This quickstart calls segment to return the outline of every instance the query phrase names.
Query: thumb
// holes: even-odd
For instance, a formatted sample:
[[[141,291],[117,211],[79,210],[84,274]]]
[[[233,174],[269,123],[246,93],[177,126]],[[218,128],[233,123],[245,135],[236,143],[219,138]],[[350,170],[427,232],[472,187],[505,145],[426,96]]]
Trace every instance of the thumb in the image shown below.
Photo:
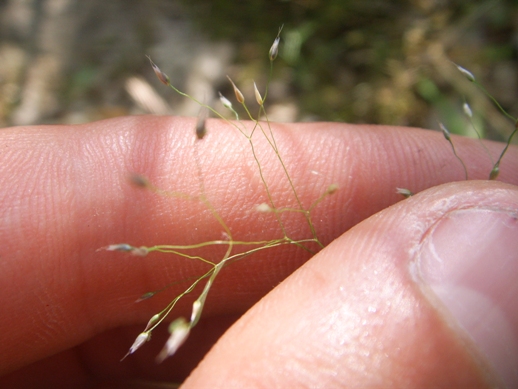
[[[329,245],[259,302],[226,333],[187,380],[183,388],[206,387],[220,388],[255,387],[393,387],[404,388],[427,387],[480,387],[504,385],[515,388],[518,383],[518,308],[514,298],[518,292],[518,187],[494,182],[473,181],[449,184],[430,189],[385,210],[360,223]]]

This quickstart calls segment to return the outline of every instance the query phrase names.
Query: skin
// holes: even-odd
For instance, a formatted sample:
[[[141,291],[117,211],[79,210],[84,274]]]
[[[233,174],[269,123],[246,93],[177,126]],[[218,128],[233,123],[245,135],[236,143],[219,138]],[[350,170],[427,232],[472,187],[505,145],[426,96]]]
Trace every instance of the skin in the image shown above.
[[[152,315],[159,311],[189,284],[178,284],[148,300],[134,304],[139,295],[209,270],[204,263],[161,254],[138,257],[97,249],[117,242],[139,245],[194,243],[212,239],[224,239],[223,229],[201,203],[157,194],[129,185],[128,172],[143,174],[159,188],[196,195],[201,187],[195,158],[198,154],[205,193],[231,230],[234,240],[273,239],[282,234],[273,214],[258,214],[254,207],[267,200],[247,140],[221,121],[208,120],[206,137],[193,147],[195,122],[184,118],[143,116],[120,118],[76,126],[41,126],[10,128],[0,131],[0,213],[0,283],[2,287],[0,327],[0,387],[160,387],[152,383],[185,381],[185,387],[327,387],[487,387],[498,381],[471,344],[450,325],[446,314],[432,305],[409,275],[409,250],[419,238],[417,230],[403,221],[411,217],[424,222],[440,217],[431,205],[446,198],[450,210],[492,201],[517,207],[518,149],[512,145],[502,163],[499,182],[485,182],[491,168],[489,157],[478,141],[452,137],[457,151],[468,167],[470,181],[465,182],[463,169],[440,133],[400,127],[357,126],[332,123],[275,125],[276,141],[303,203],[307,207],[334,182],[340,189],[317,206],[311,216],[325,249],[313,256],[291,245],[264,251],[223,269],[212,289],[201,320],[178,353],[158,366],[153,361],[168,337],[167,323],[155,331],[151,341],[123,362],[119,362]],[[294,205],[288,184],[267,143],[259,135],[254,142],[277,206]],[[298,214],[284,214],[286,229],[295,239],[309,236],[308,226]],[[189,317],[193,299],[188,297],[177,305],[170,318]],[[420,193],[407,201],[394,192],[398,186]],[[497,156],[504,145],[485,142],[492,154]],[[394,308],[369,312],[368,306],[389,306]],[[218,248],[200,253],[219,256]]]

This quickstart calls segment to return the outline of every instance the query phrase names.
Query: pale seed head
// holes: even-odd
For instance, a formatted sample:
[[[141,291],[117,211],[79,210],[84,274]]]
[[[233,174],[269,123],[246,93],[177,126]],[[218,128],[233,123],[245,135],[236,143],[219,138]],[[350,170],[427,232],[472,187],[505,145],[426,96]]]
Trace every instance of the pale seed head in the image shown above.
[[[129,350],[126,354],[121,360],[121,361],[131,354],[132,354],[137,350],[146,342],[150,339],[151,334],[148,332],[144,332],[140,334],[139,334],[132,345]]]
[[[188,322],[182,317],[172,322],[169,327],[170,336],[167,341],[166,344],[157,357],[157,362],[160,363],[168,357],[174,355],[180,346],[184,343],[188,336],[190,331],[190,327]]]
[[[446,140],[450,141],[450,139],[451,139],[449,130],[441,123],[439,123],[440,128]]]
[[[472,110],[467,102],[466,101],[463,105],[463,110],[466,115],[470,118],[474,117],[473,116]]]
[[[326,193],[330,195],[335,193],[339,188],[338,184],[334,183],[334,184],[329,185],[326,191]]]
[[[142,332],[144,333],[139,334],[137,338],[135,340],[129,351],[130,354],[134,353],[135,351],[141,347],[144,343],[150,339],[150,333],[146,332]]]
[[[147,292],[139,297],[135,302],[136,303],[146,300],[152,297],[157,293],[155,292]]]
[[[264,103],[261,95],[259,91],[255,82],[254,83],[254,92],[257,103],[261,106],[263,106],[263,102]]]
[[[138,256],[143,256],[147,255],[149,251],[147,247],[144,246],[140,247],[135,247],[125,243],[121,243],[123,244],[113,244],[99,249],[99,250],[114,251],[128,252],[133,255]]]
[[[159,320],[161,316],[158,314],[154,314],[148,322],[148,324],[147,324],[144,332],[145,332],[150,328]]]
[[[409,189],[403,188],[396,188],[396,193],[402,195],[406,198],[413,196],[413,191],[412,193]]]
[[[243,104],[245,100],[244,96],[240,90],[237,87],[228,75],[227,74],[227,79],[229,80],[233,87],[236,98],[237,101],[241,104]]]
[[[272,209],[267,203],[263,203],[256,206],[256,211],[263,213],[271,212],[272,210]]]
[[[220,100],[224,107],[225,107],[230,110],[233,110],[232,105],[232,103],[225,97],[220,93],[222,92],[218,92],[220,97]]]
[[[147,179],[143,176],[139,174],[133,173],[129,175],[129,179],[132,184],[136,186],[141,188],[145,188],[149,187],[149,183]]]
[[[131,254],[135,256],[142,256],[142,257],[147,255],[149,251],[147,247],[143,246],[139,247],[134,247],[133,250],[130,251]]]
[[[500,172],[500,170],[498,165],[497,165],[495,166],[494,166],[490,173],[489,180],[495,180],[498,176]]]
[[[160,68],[153,62],[149,56],[146,57],[149,59],[149,60],[153,70],[158,79],[165,85],[168,86],[170,86],[170,81],[168,76],[160,70]]]
[[[197,122],[196,129],[196,136],[199,140],[203,139],[207,132],[206,127],[206,116],[204,115],[201,117],[199,117]]]
[[[200,317],[202,305],[202,303],[198,298],[193,304],[193,305],[190,322],[193,323],[197,323]]]
[[[269,51],[269,58],[272,63],[276,58],[278,54],[278,49],[280,41],[280,35],[284,25],[280,25],[282,26],[279,28],[278,34],[271,47]]]
[[[107,251],[113,251],[130,252],[136,248],[128,244],[123,243],[121,244],[114,244],[101,248]]]
[[[475,81],[475,77],[471,72],[459,65],[455,64],[455,65],[460,72],[470,81],[473,82]]]
[[[269,58],[272,63],[276,58],[278,54],[278,49],[280,41],[280,36],[277,36],[269,51]]]

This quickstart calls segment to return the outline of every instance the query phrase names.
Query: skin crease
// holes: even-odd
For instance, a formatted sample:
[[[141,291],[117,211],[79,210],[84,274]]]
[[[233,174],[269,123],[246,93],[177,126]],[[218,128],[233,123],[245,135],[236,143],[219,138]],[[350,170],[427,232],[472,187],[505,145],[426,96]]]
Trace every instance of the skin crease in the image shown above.
[[[465,179],[462,167],[452,154],[450,146],[438,132],[398,127],[360,126],[331,123],[275,125],[275,135],[284,162],[306,209],[333,183],[340,189],[317,206],[311,216],[323,244],[331,245],[309,261],[310,255],[297,247],[286,246],[262,252],[222,270],[210,294],[201,320],[179,352],[159,366],[153,361],[167,338],[167,324],[155,331],[151,341],[123,362],[119,361],[148,320],[188,285],[181,283],[145,302],[133,303],[140,295],[179,280],[202,274],[209,269],[201,263],[155,253],[145,258],[96,250],[109,244],[126,242],[134,245],[183,244],[224,238],[223,229],[200,202],[159,195],[130,186],[126,177],[131,171],[144,175],[159,188],[198,195],[200,184],[195,157],[197,152],[205,193],[230,228],[235,240],[272,239],[282,234],[272,214],[257,214],[254,207],[267,200],[247,140],[222,121],[208,120],[206,137],[194,146],[194,119],[144,116],[120,118],[77,126],[41,126],[12,128],[1,130],[0,179],[1,220],[0,279],[2,290],[0,386],[18,388],[44,386],[79,387],[118,387],[135,381],[145,387],[149,381],[183,381],[226,329],[265,294],[277,288],[236,323],[188,380],[184,387],[315,387],[369,387],[486,386],[492,379],[484,364],[429,303],[409,277],[404,250],[415,238],[415,231],[397,223],[403,217],[418,218],[426,213],[427,204],[443,197],[455,199],[458,206],[470,201],[472,191],[485,191],[490,200],[503,191],[501,202],[517,196],[515,187],[502,183],[478,181],[455,183],[426,192],[386,210],[401,199],[394,189],[401,186],[417,193],[436,186]],[[294,205],[288,183],[269,145],[258,135],[253,141],[277,206]],[[478,141],[452,137],[457,151],[468,167],[470,179],[486,180],[492,164]],[[513,145],[502,161],[499,181],[518,185],[518,149]],[[299,214],[285,215],[286,229],[294,239],[308,237],[309,229]],[[347,307],[352,314],[346,338],[337,330],[343,323],[341,317],[329,318],[333,305]],[[190,316],[191,298],[177,305],[171,317]],[[363,308],[369,303],[382,308],[388,302],[400,309],[379,309],[374,316]],[[486,142],[493,156],[497,156],[504,145]],[[222,254],[215,248],[200,253],[217,257]],[[308,260],[307,264],[283,283],[279,283]]]

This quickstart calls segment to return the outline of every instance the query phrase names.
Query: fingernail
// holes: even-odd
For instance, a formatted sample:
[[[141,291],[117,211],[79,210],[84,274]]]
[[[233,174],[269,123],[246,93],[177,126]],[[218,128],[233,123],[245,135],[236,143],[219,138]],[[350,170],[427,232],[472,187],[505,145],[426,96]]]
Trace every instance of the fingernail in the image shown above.
[[[438,303],[448,310],[451,317],[468,335],[495,372],[508,387],[518,387],[518,215],[509,211],[474,209],[452,211],[441,219],[427,232],[417,258],[417,270],[422,282],[439,299]]]

